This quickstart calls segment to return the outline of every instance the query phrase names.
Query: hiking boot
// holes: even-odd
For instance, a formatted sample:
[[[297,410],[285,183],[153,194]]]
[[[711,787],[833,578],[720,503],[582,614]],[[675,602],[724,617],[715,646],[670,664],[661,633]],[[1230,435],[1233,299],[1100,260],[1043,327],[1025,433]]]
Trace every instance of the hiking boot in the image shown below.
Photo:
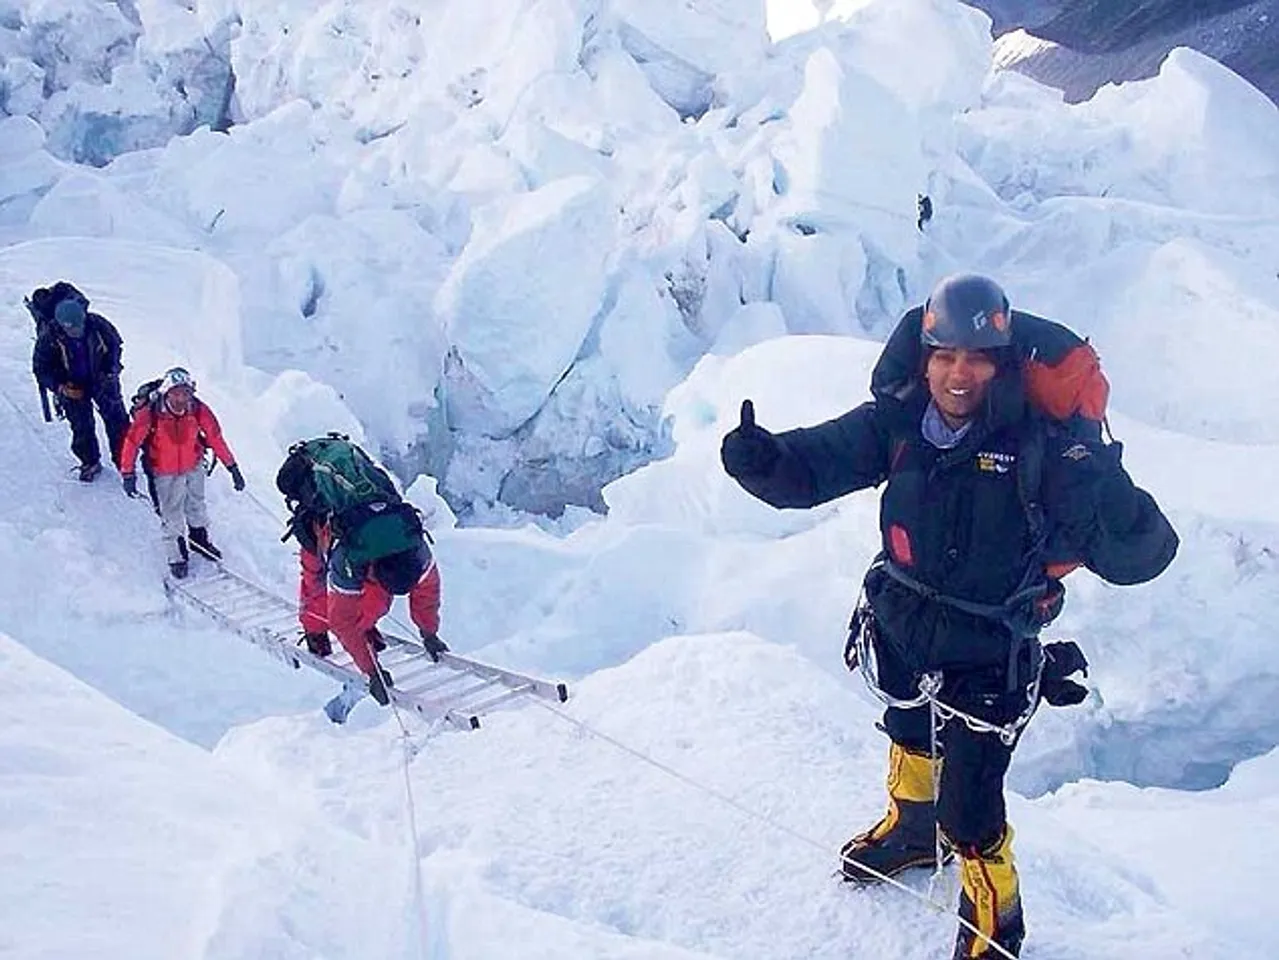
[[[100,462],[96,462],[88,464],[82,464],[79,469],[77,474],[79,482],[88,483],[93,482],[101,473],[103,469]]]
[[[425,650],[434,662],[439,662],[440,654],[448,652],[449,648],[446,643],[438,638],[436,634],[421,630],[420,634]]]
[[[387,646],[385,639],[377,628],[373,627],[365,632],[365,638],[371,649],[375,653],[381,652],[385,650]]]
[[[305,642],[307,649],[312,655],[319,657],[327,657],[331,655],[332,651],[332,645],[329,637],[326,632],[316,632],[314,633],[305,633],[303,638]]]
[[[959,915],[984,935],[980,937],[963,925],[959,928],[952,960],[1001,960],[1005,956],[990,946],[990,940],[1013,956],[1019,956],[1025,932],[1017,871],[1014,865],[1011,845],[1013,833],[1011,826],[1006,824],[998,840],[981,851],[965,849],[961,851],[961,884]]]
[[[369,677],[369,694],[380,706],[387,706],[390,702],[390,697],[388,689],[394,686],[393,679],[389,672],[375,662],[373,674]]]
[[[886,814],[870,829],[850,839],[841,849],[841,871],[845,880],[861,884],[881,883],[881,876],[892,877],[912,867],[936,868],[937,864],[937,834],[933,793],[933,760],[925,755],[913,753],[894,743],[890,749],[890,768],[888,778],[889,805]],[[948,863],[953,857],[953,851],[943,843],[942,864]],[[861,865],[876,871],[862,870]]]
[[[177,579],[183,579],[187,577],[189,570],[189,565],[187,560],[183,559],[169,564],[169,568],[172,576]]]
[[[222,553],[209,539],[207,527],[188,527],[188,534],[191,547],[203,556],[214,561],[221,561]]]

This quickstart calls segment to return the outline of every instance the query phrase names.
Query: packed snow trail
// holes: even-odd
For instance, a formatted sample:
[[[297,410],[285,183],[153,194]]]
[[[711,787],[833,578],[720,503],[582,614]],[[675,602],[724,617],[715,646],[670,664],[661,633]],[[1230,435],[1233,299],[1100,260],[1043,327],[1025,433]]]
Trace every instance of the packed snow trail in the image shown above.
[[[93,304],[106,315],[144,316],[160,328],[181,302],[181,294],[205,283],[191,265],[205,266],[198,255],[157,249],[145,290],[133,301],[123,279],[146,255],[133,244],[122,258],[118,247],[81,240],[8,248],[0,260],[0,436],[5,436],[5,456],[0,471],[0,568],[6,572],[0,591],[0,628],[39,655],[59,665],[143,717],[197,743],[210,747],[231,726],[280,713],[317,710],[334,691],[332,683],[313,676],[284,674],[239,639],[193,615],[185,615],[175,609],[163,590],[164,565],[157,520],[147,501],[127,499],[110,464],[93,484],[81,484],[74,478],[69,429],[63,420],[44,424],[30,364],[34,330],[20,297],[51,278],[116,277],[106,286],[118,299]],[[232,557],[255,560],[263,543],[280,558],[266,558],[283,570],[289,555],[275,544],[279,534],[246,501],[236,499],[221,469],[209,481],[211,532]],[[153,374],[147,357],[172,354],[125,322],[125,388]],[[205,357],[188,360],[197,370],[204,367]],[[209,331],[175,337],[213,337]],[[241,450],[255,447],[245,438]]]
[[[68,470],[72,458],[54,447],[67,431],[64,422],[40,427],[38,410],[23,410],[12,395],[10,370],[5,369],[0,408],[0,430],[7,439],[6,456],[23,469],[0,473],[0,561],[8,582],[0,600],[0,616],[7,631],[34,652],[57,663],[136,712],[196,742],[210,747],[230,725],[284,712],[316,709],[332,691],[332,683],[284,674],[243,642],[195,616],[180,616],[166,596],[157,521],[145,502],[128,500],[118,485],[118,475],[108,467],[93,485],[80,484]]]

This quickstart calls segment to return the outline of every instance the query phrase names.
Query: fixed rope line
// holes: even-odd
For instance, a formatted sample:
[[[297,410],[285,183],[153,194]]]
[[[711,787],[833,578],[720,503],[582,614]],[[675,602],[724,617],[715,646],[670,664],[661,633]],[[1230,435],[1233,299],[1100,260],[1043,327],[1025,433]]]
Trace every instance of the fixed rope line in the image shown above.
[[[286,523],[285,519],[281,517],[278,513],[266,504],[250,490],[246,488],[244,493],[253,504],[265,515],[279,523]]]
[[[2,390],[0,394],[15,413],[35,442],[52,461],[60,460],[61,456],[51,448],[46,438],[47,434],[42,428],[43,424],[33,423],[32,419],[19,403],[13,399],[7,390]],[[67,474],[77,473],[78,467],[72,466],[66,469]]]
[[[582,732],[612,746],[616,749],[696,791],[707,795],[730,807],[749,819],[762,824],[826,855],[828,851],[825,845],[746,805],[725,793],[702,783],[641,751],[545,702],[534,700],[535,704]],[[935,912],[942,914],[953,914],[959,924],[987,943],[988,947],[1009,960],[1016,960],[1015,956],[945,904],[940,903],[914,890],[892,877],[882,873],[850,857],[844,857],[859,868],[880,881],[907,894]]]
[[[389,703],[393,717],[400,730],[401,760],[407,820],[410,834],[413,869],[414,898],[419,920],[422,958],[429,956],[429,917],[426,905],[420,853],[421,843],[416,807],[416,802],[411,780],[411,763],[416,754],[409,728],[395,700],[391,699]],[[251,491],[245,491],[250,501],[266,516],[279,523],[285,522],[281,516]],[[438,731],[439,721],[430,725],[428,736]]]
[[[430,954],[428,918],[421,865],[421,841],[416,812],[416,803],[411,780],[411,762],[416,754],[408,727],[396,703],[392,700],[390,704],[393,715],[401,731],[401,763],[407,811],[407,820],[410,834],[413,871],[414,901],[418,912],[421,956],[426,960]],[[439,721],[431,725],[430,734],[438,732],[440,725]]]
[[[749,807],[725,793],[706,785],[539,699],[531,701],[572,726],[696,791],[710,796],[741,814],[826,855],[825,845]],[[411,779],[411,763],[414,753],[410,731],[395,702],[390,701],[392,712],[401,733],[399,738],[402,744],[402,770],[413,859],[415,904],[419,914],[422,945],[425,957],[429,949],[426,904],[420,857],[420,834]],[[951,908],[850,857],[845,857],[867,874],[908,895],[938,914],[952,914]],[[1014,956],[961,916],[955,915],[957,922],[988,943],[989,947],[1009,960],[1017,960]],[[265,514],[280,522],[280,516],[249,491],[249,499]],[[4,397],[30,429],[38,435],[25,413],[5,392]],[[409,628],[391,614],[388,618],[403,629]]]

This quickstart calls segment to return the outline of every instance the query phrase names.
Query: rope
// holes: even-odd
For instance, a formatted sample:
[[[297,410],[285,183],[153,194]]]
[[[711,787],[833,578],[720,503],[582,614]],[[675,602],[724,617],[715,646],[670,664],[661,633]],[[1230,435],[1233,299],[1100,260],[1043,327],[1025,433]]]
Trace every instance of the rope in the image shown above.
[[[608,744],[616,749],[696,791],[707,795],[733,809],[749,819],[766,826],[826,855],[828,851],[825,845],[746,805],[719,790],[705,785],[672,767],[564,712],[553,705],[540,700],[532,702],[582,732]],[[1018,960],[1015,956],[945,904],[941,903],[850,857],[844,857],[868,874],[915,899],[934,912],[942,914],[954,914],[959,924],[987,943],[989,948],[1009,960]]]
[[[242,491],[242,495],[246,496],[263,514],[278,523],[282,524],[286,522],[284,518],[259,498],[256,495],[251,489],[246,486],[246,490]]]
[[[419,918],[423,958],[429,955],[428,929],[427,925],[428,919],[419,852],[421,844],[410,771],[411,762],[416,755],[410,731],[393,699],[390,704],[394,718],[401,732],[398,738],[402,745],[402,768],[407,810],[407,819],[412,843],[414,898]],[[51,459],[56,456],[45,441],[44,434],[33,425],[26,413],[9,395],[7,390],[0,389],[0,394],[17,415],[39,445]],[[249,490],[243,492],[264,514],[277,522],[282,522],[278,514]],[[428,736],[438,731],[439,721],[428,728]]]
[[[862,616],[857,622],[856,636],[850,637],[849,646],[855,650],[856,661],[849,660],[846,648],[846,662],[851,670],[855,666],[862,675],[871,693],[887,707],[904,710],[914,709],[928,705],[935,719],[939,717],[942,724],[953,719],[958,719],[976,733],[997,735],[1003,744],[1011,747],[1016,741],[1021,731],[1029,722],[1038,707],[1044,661],[1041,657],[1032,677],[1025,687],[1027,706],[1017,717],[1005,724],[996,724],[968,713],[941,700],[939,694],[943,685],[943,675],[939,672],[924,673],[919,682],[919,695],[909,699],[899,698],[882,689],[878,682],[874,663],[874,651],[868,628],[869,616]],[[857,605],[859,609],[866,604],[864,588]]]
[[[417,814],[417,806],[411,780],[411,764],[417,753],[408,724],[395,701],[391,698],[389,705],[394,719],[400,730],[401,762],[408,824],[411,842],[413,865],[414,902],[418,914],[422,956],[427,958],[430,953],[428,920],[429,916],[426,905],[425,888],[422,874],[420,853],[421,843]],[[285,519],[274,509],[263,501],[249,488],[243,492],[263,515],[278,523],[284,523]],[[440,720],[428,726],[428,736],[434,735],[440,728]],[[382,670],[374,652],[375,669]],[[403,627],[396,618],[392,617],[392,621]]]
[[[934,704],[930,704],[930,776],[933,808],[936,809],[940,799],[941,759],[939,737],[944,720],[941,720]],[[929,882],[929,894],[931,898],[943,874],[944,841],[940,823],[935,821],[934,826],[934,843],[935,867]]]
[[[825,845],[751,808],[721,791],[706,785],[607,734],[539,699],[531,702],[573,726],[688,787],[717,800],[741,814],[825,855]],[[404,798],[413,858],[413,900],[417,910],[423,958],[430,954],[430,941],[427,936],[426,886],[422,879],[421,833],[417,820],[417,800],[413,793],[412,763],[417,754],[409,728],[394,700],[390,702],[391,713],[400,729],[398,739],[402,745],[400,768],[404,782]],[[936,913],[943,914],[953,913],[949,906],[911,889],[903,883],[849,856],[844,856],[862,871],[911,897]],[[954,915],[960,924],[989,944],[990,949],[1011,960],[1017,959],[961,916]],[[250,491],[245,491],[250,502],[272,519],[280,520],[279,515]],[[36,437],[43,438],[29,423],[26,413],[4,391],[4,398]],[[393,614],[388,614],[388,620],[404,629],[409,629]],[[937,867],[934,878],[941,872],[940,839],[939,835]],[[440,721],[435,721],[427,735],[440,729]],[[955,715],[965,716],[955,710]],[[935,698],[929,698],[937,706]]]
[[[402,746],[401,763],[410,836],[413,871],[414,902],[418,914],[421,954],[424,959],[430,956],[429,929],[429,915],[427,910],[420,855],[421,843],[416,810],[416,803],[411,780],[411,763],[416,755],[409,729],[397,705],[392,698],[389,703],[392,713],[401,732],[399,739]],[[429,736],[440,730],[440,721],[436,721],[429,729]]]

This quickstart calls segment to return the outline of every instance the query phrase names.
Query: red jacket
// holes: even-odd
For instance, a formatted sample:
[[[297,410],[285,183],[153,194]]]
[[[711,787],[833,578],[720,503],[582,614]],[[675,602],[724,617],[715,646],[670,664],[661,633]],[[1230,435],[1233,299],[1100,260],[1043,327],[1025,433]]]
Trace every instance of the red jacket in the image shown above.
[[[190,411],[178,417],[161,404],[155,410],[148,404],[135,413],[122,445],[120,462],[122,471],[132,474],[139,450],[146,442],[148,463],[154,475],[167,476],[187,473],[200,464],[206,445],[211,448],[222,463],[229,468],[235,463],[235,457],[223,438],[220,426],[213,412],[202,402],[195,400]]]
[[[327,583],[325,561],[317,554],[303,547],[300,552],[301,572],[299,595],[299,619],[305,633],[332,632],[365,675],[372,675],[373,656],[366,635],[390,609],[394,599],[372,574],[367,576],[358,595],[336,589],[330,590]],[[432,634],[438,633],[441,584],[438,568],[433,561],[408,596],[410,618],[418,628]]]

